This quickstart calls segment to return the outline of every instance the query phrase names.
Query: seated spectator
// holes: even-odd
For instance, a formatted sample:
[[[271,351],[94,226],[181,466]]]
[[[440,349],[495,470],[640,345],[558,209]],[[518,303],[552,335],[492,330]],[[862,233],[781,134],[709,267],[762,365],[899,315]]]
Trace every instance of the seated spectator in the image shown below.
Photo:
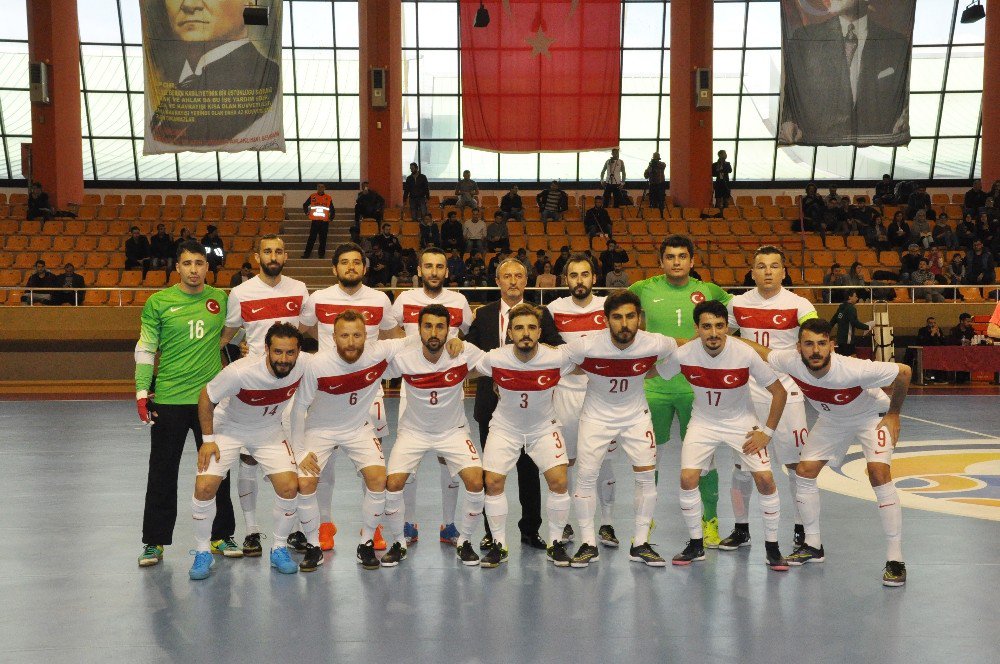
[[[486,276],[485,268],[476,265],[466,276],[465,285],[471,288],[487,288],[491,286]],[[473,303],[484,303],[490,300],[490,291],[472,291],[467,293],[467,299]]]
[[[457,198],[456,206],[460,209],[463,220],[465,207],[469,207],[476,211],[479,211],[479,196],[480,194],[477,182],[471,179],[469,170],[464,170],[461,179],[456,187],[455,194]]]
[[[977,215],[981,209],[985,206],[989,194],[983,190],[981,180],[977,179],[972,183],[972,188],[965,193],[963,201],[963,211],[967,214]]]
[[[894,195],[895,185],[889,174],[883,174],[881,182],[877,183],[875,187],[875,192],[871,202],[877,205],[895,204],[895,199]]]
[[[82,305],[87,291],[83,290],[85,283],[83,277],[75,272],[75,266],[71,263],[66,263],[62,275],[53,275],[53,285],[56,287],[70,289],[77,289],[72,291],[66,290],[53,292],[52,304],[60,305],[65,304],[76,306]]]
[[[195,239],[191,236],[191,232],[186,228],[181,228],[179,232],[179,236],[174,242],[174,254],[176,257],[177,250],[183,243]]]
[[[522,199],[518,192],[518,188],[515,184],[501,199],[499,203],[499,207],[502,212],[505,219],[512,219],[524,222],[524,212]]]
[[[826,201],[827,207],[835,207],[840,205],[841,197],[838,193],[838,185],[830,185],[829,188],[828,194],[826,197]]]
[[[47,193],[43,191],[40,182],[34,182],[29,191],[28,197],[26,219],[28,220],[41,219],[46,221],[52,219],[54,214],[54,210]]]
[[[978,218],[976,225],[976,234],[978,239],[982,241],[988,249],[994,246],[996,227],[996,223],[991,223],[987,213],[981,213]]]
[[[420,220],[419,233],[419,238],[420,248],[424,249],[428,247],[440,247],[442,243],[440,229],[429,213]]]
[[[37,260],[34,266],[35,270],[29,277],[26,283],[26,288],[31,289],[29,292],[25,292],[22,296],[22,302],[29,305],[38,304],[55,304],[54,299],[54,293],[47,290],[36,290],[38,289],[56,287],[56,276],[47,270],[45,261]]]
[[[938,218],[933,227],[931,237],[933,243],[942,245],[948,249],[953,250],[959,248],[959,242],[954,230],[951,225],[947,214],[942,213]]]
[[[823,283],[824,286],[844,286],[848,285],[845,269],[838,263],[834,263],[831,267],[830,272],[824,276]],[[847,295],[847,291],[843,289],[835,289],[824,292],[826,302],[831,303],[836,303],[845,302]]]
[[[219,234],[216,225],[208,225],[206,234],[202,239],[202,243],[205,248],[209,268],[213,273],[217,273],[225,261],[224,248],[224,243]]]
[[[877,213],[873,215],[872,226],[867,232],[865,239],[868,246],[874,249],[879,259],[882,251],[890,250],[892,246],[889,241],[888,232],[884,219],[881,214]]]
[[[977,238],[973,243],[973,247],[966,255],[965,265],[966,269],[964,283],[971,285],[985,285],[995,283],[995,261],[991,252],[984,247],[984,243]]]
[[[536,287],[541,288],[555,288],[557,285],[557,278],[552,269],[552,264],[547,261],[541,264],[541,268],[538,272],[535,283]],[[545,296],[546,301],[552,298],[546,297]]]
[[[385,256],[387,260],[398,260],[401,256],[402,252],[402,248],[398,237],[393,234],[391,224],[387,223],[383,223],[381,227],[381,233],[373,237],[371,241],[373,248],[378,247]]]
[[[571,256],[569,245],[563,245],[560,249],[560,253],[553,265],[553,272],[557,277],[561,284],[561,282],[565,267]]]
[[[930,223],[927,219],[925,210],[920,210],[915,214],[911,228],[912,235],[911,240],[925,249],[929,247],[932,241],[932,233]]]
[[[252,264],[249,262],[244,262],[242,265],[240,270],[232,276],[229,285],[231,289],[253,278],[255,275]]]
[[[897,211],[894,215],[893,219],[887,230],[888,240],[891,246],[898,251],[901,252],[910,245],[911,237],[911,231],[910,227],[901,211]]]
[[[463,234],[465,242],[465,247],[468,252],[481,252],[485,250],[486,242],[487,226],[480,215],[479,208],[473,209],[473,211],[470,219],[463,224]]]
[[[862,294],[863,292],[862,288],[869,286],[870,280],[867,269],[859,261],[853,262],[845,276],[845,285],[855,286],[858,287],[859,297],[864,298]]]
[[[510,247],[509,230],[507,220],[506,213],[498,210],[494,215],[493,221],[487,226],[486,233],[486,247],[488,251],[495,251],[501,248],[505,248],[509,253]],[[517,219],[511,215],[510,219]]]
[[[956,285],[964,284],[966,271],[964,257],[960,253],[955,253],[952,257],[951,261],[945,265],[944,274],[949,284]]]
[[[441,248],[448,251],[455,249],[464,254],[465,249],[464,232],[462,223],[457,218],[457,214],[453,211],[448,213],[446,218],[441,227]]]
[[[536,201],[539,207],[541,220],[546,223],[550,220],[561,220],[564,212],[568,209],[568,197],[566,193],[560,189],[558,182],[554,180],[550,183],[549,188],[541,191],[536,197]]]
[[[949,336],[945,345],[958,345],[965,346],[970,345],[975,334],[972,324],[972,315],[968,313],[962,313],[959,317],[959,321],[957,325],[952,328]],[[955,372],[955,384],[966,384],[970,382],[971,376],[969,372]]]
[[[155,268],[162,267],[168,273],[172,270],[176,255],[174,239],[166,231],[165,224],[157,224],[157,233],[153,235],[150,241],[150,267]]]
[[[869,326],[859,320],[856,307],[859,297],[857,290],[845,290],[841,303],[831,320],[831,324],[837,327],[836,340],[836,353],[847,356],[854,356],[856,352],[856,344],[855,331],[860,330],[866,334],[870,330]]]
[[[350,228],[352,240],[357,243],[360,237],[360,228],[361,220],[365,218],[371,218],[382,224],[385,206],[385,200],[381,195],[370,188],[368,181],[361,182],[361,188],[357,195],[354,210],[354,223]]]
[[[936,282],[940,284],[948,284],[943,275],[946,262],[945,248],[941,245],[937,244],[932,244],[931,248],[926,252],[925,256],[928,261],[928,269],[934,276]]]
[[[465,262],[465,271],[467,277],[471,275],[476,267],[481,268],[481,272],[485,275],[486,265],[481,252],[476,251],[471,253],[469,257]]]
[[[584,222],[585,230],[589,235],[591,249],[595,237],[599,237],[606,241],[612,237],[612,221],[608,212],[604,205],[604,201],[602,197],[595,197],[593,206],[585,212]]]
[[[913,272],[918,269],[919,261],[924,257],[919,245],[915,243],[911,243],[908,247],[908,251],[904,253],[900,256],[900,281],[904,283],[909,283],[909,275]]]
[[[973,243],[977,236],[976,229],[976,223],[974,217],[970,214],[965,214],[962,220],[958,224],[955,232],[959,245],[967,249],[971,249]]]
[[[373,244],[368,259],[368,266],[365,278],[369,286],[373,288],[391,286],[392,276],[397,272],[393,268],[393,262],[383,251],[380,245]]]
[[[510,257],[510,249],[501,248],[497,252],[489,261],[487,265],[486,275],[488,280],[495,283],[496,274],[498,266],[505,260]]]
[[[834,232],[844,237],[861,234],[861,223],[858,217],[860,213],[851,205],[849,196],[843,196],[839,201],[835,207],[831,206],[831,212],[835,220],[833,228]]]
[[[918,330],[917,337],[919,346],[940,346],[946,344],[946,339],[942,331],[933,316],[926,319],[926,325]],[[946,382],[946,373],[942,371],[924,370],[924,382]]]
[[[537,277],[537,273],[534,267],[534,263],[528,257],[526,249],[522,247],[518,249],[514,256],[521,264],[525,266],[529,285],[534,285],[535,279]]]
[[[419,286],[419,280],[416,274],[411,270],[404,260],[400,265],[399,271],[390,278],[390,285],[394,288],[410,288]]]
[[[823,197],[818,194],[816,183],[810,183],[806,185],[805,194],[801,199],[801,206],[804,229],[806,231],[812,231],[817,230],[817,225],[825,221],[826,209],[826,204]],[[804,230],[797,227],[799,223],[793,223],[793,230],[797,231]]]
[[[929,269],[929,261],[925,258],[921,258],[918,264],[918,268],[909,274],[909,285],[918,286],[933,286],[937,283]],[[944,302],[945,300],[939,289],[922,288],[914,290],[914,298],[917,300],[925,300],[929,302],[936,303]]]
[[[626,251],[620,249],[616,241],[612,239],[608,241],[607,249],[600,254],[599,260],[602,272],[601,277],[601,282],[605,281],[607,275],[615,270],[615,264],[619,263],[625,266],[629,261],[629,257]]]
[[[452,249],[447,260],[447,266],[449,277],[454,279],[460,284],[464,278],[466,270],[462,255],[457,249]]]
[[[907,200],[906,217],[907,220],[912,220],[918,211],[923,210],[929,220],[935,220],[936,216],[931,204],[931,198],[926,189],[926,184],[918,183],[915,190],[911,193]]]
[[[536,251],[536,259],[534,265],[535,272],[540,276],[543,272],[543,266],[548,263],[551,269],[551,261],[544,249],[540,249]]]
[[[405,267],[408,272],[414,275],[416,275],[418,271],[418,257],[415,249],[411,248],[404,249],[400,258],[400,268]]]
[[[131,226],[130,231],[131,237],[125,241],[125,269],[141,269],[143,278],[144,279],[149,269],[151,260],[151,250],[149,240],[142,234],[138,226]]]
[[[629,281],[627,273],[623,269],[623,264],[615,262],[612,271],[605,275],[604,285],[609,288],[627,288],[629,285]]]

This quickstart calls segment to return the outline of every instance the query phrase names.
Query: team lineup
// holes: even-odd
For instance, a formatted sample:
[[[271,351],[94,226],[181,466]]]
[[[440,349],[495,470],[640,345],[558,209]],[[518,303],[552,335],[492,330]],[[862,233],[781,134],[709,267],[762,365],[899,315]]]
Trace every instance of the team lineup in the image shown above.
[[[464,295],[446,288],[446,254],[432,247],[421,252],[417,269],[423,285],[390,298],[364,285],[364,252],[355,244],[341,244],[332,255],[337,284],[310,294],[302,282],[280,275],[287,257],[280,236],[266,235],[254,246],[260,274],[226,293],[204,283],[208,263],[197,241],[178,248],[180,283],[155,294],[145,303],[135,360],[138,417],[153,426],[139,566],[157,565],[174,534],[181,455],[189,429],[199,447],[192,508],[195,557],[188,576],[195,581],[209,577],[216,557],[263,556],[262,533],[256,515],[259,467],[275,490],[269,564],[280,573],[313,572],[334,547],[333,454],[346,454],[363,481],[357,563],[370,570],[402,564],[419,538],[415,505],[416,470],[426,453],[437,456],[442,497],[441,541],[453,547],[462,565],[498,568],[509,557],[507,475],[518,470],[521,543],[542,548],[555,567],[584,568],[600,561],[600,548],[620,546],[611,516],[616,484],[611,458],[625,454],[633,471],[634,521],[628,544],[630,561],[661,568],[669,563],[649,542],[658,490],[674,483],[657,474],[658,458],[676,414],[680,427],[680,513],[690,538],[669,561],[680,567],[704,560],[706,547],[728,552],[751,545],[748,507],[755,487],[759,494],[766,564],[772,571],[825,560],[817,477],[825,464],[838,465],[851,444],[862,448],[888,548],[881,583],[899,587],[907,581],[901,543],[901,506],[889,473],[911,370],[904,364],[863,360],[835,354],[830,324],[819,317],[811,303],[781,287],[785,257],[777,247],[760,247],[750,265],[756,288],[737,297],[690,276],[695,252],[690,238],[672,235],[659,246],[664,273],[603,297],[594,294],[595,266],[585,253],[569,258],[563,275],[568,294],[542,307],[523,301],[527,278],[524,265],[510,258],[496,268],[501,299],[472,311]],[[718,531],[718,450],[731,448],[733,531],[723,539]],[[780,502],[772,463],[783,465],[793,500],[794,526],[788,556],[779,547]],[[400,378],[400,404],[391,448],[381,442],[389,431],[381,381]],[[247,535],[237,546],[228,476],[234,469]],[[466,380],[476,380],[476,441],[464,403]],[[219,349],[243,335],[246,354],[224,367]],[[543,539],[538,475],[547,485]],[[302,353],[305,334],[318,339],[318,353]],[[809,429],[806,401],[819,417]],[[480,523],[487,533],[473,546]]]

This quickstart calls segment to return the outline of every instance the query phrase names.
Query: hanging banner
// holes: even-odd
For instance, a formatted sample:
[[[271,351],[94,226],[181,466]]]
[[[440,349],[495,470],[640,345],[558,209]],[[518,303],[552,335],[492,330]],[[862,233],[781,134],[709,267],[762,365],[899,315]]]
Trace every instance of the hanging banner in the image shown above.
[[[490,21],[487,27],[473,28],[481,0],[460,0],[463,142],[467,147],[506,152],[571,151],[608,149],[619,145],[621,73],[621,0],[486,0],[481,4],[489,13]]]
[[[896,146],[909,144],[909,87],[913,31],[916,0],[782,0],[782,72],[781,105],[778,141],[779,145],[814,145]]]
[[[259,0],[257,6],[270,8],[268,26],[246,26],[242,13],[248,3],[244,0],[222,0],[190,2],[186,0],[141,0],[145,81],[145,105],[144,154],[221,151],[231,152],[272,150],[284,151],[281,84],[282,1],[278,0]]]

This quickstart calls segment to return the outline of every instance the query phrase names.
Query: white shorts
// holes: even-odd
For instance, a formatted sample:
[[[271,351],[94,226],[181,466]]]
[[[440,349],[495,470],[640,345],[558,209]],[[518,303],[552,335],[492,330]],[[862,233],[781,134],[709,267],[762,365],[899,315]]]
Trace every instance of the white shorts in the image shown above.
[[[821,460],[834,462],[834,465],[839,465],[837,460],[841,459],[852,444],[860,444],[866,459],[869,463],[880,463],[891,464],[893,449],[890,435],[886,427],[876,428],[884,414],[871,414],[834,421],[828,418],[820,417],[811,430],[807,441],[801,452],[800,460]]]
[[[743,469],[753,472],[771,471],[771,462],[769,452],[770,445],[759,452],[749,455],[743,453],[742,447],[746,440],[746,434],[754,425],[749,423],[732,426],[713,426],[709,423],[692,419],[688,425],[681,449],[681,468],[706,470],[710,468],[716,449],[724,445],[732,449],[737,461]]]
[[[297,472],[297,464],[294,454],[283,433],[279,431],[271,435],[262,437],[258,436],[250,440],[243,436],[239,439],[224,432],[215,432],[215,444],[219,447],[220,458],[217,462],[212,455],[208,468],[202,474],[224,477],[238,460],[244,449],[257,460],[265,475],[269,475],[286,472]]]
[[[621,446],[630,460],[632,465],[638,467],[656,466],[657,453],[654,432],[648,409],[644,409],[643,420],[636,423],[617,426],[584,419],[580,421],[577,445],[577,465],[592,468],[599,468],[608,453]]]
[[[568,456],[564,437],[558,427],[526,435],[505,430],[491,425],[482,456],[484,470],[506,476],[515,466],[522,449],[528,454],[538,467],[539,471],[543,473],[556,466],[568,464]]]
[[[373,428],[376,437],[381,438],[388,434],[388,425],[384,401],[384,391],[380,386],[378,394],[370,408],[369,421]]]
[[[353,434],[328,435],[322,430],[306,430],[304,445],[306,453],[311,452],[315,453],[317,457],[317,463],[322,471],[335,449],[339,449],[347,455],[358,471],[364,468],[374,466],[385,466],[385,461],[380,442],[376,436],[370,424],[366,423],[359,431]],[[299,476],[309,476],[302,473],[300,468]]]
[[[482,468],[481,454],[472,439],[468,426],[462,426],[447,433],[442,437],[430,437],[424,434],[407,430],[399,430],[388,463],[388,474],[406,473],[411,474],[415,471],[426,453],[432,452],[445,460],[450,474],[454,476],[464,469],[469,467]]]
[[[577,455],[577,444],[579,428],[579,416],[582,408],[585,395],[585,391],[570,390],[557,387],[554,392],[553,399],[554,410],[566,443],[568,458],[575,459]]]
[[[797,463],[802,449],[809,434],[804,402],[786,403],[781,419],[773,437],[767,448],[774,460],[782,465],[787,465]],[[758,422],[762,425],[766,423],[770,407],[770,402],[753,402]]]

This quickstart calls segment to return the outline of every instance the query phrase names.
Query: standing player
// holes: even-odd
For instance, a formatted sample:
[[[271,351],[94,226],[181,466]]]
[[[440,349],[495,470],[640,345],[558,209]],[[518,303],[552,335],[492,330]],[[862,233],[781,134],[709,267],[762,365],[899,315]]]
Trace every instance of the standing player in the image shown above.
[[[571,295],[551,301],[547,307],[553,318],[556,328],[564,340],[579,339],[607,329],[603,308],[605,296],[593,296],[592,290],[596,280],[596,269],[592,260],[587,254],[575,254],[569,258],[564,268],[563,277]],[[556,388],[554,398],[555,411],[566,441],[570,470],[575,466],[580,412],[583,404],[587,383],[587,375],[574,373],[563,378]],[[613,443],[601,467],[598,483],[602,517],[597,536],[603,545],[616,548],[619,544],[611,522],[615,491],[615,479],[610,455],[617,444]],[[568,523],[562,540],[571,542],[573,534],[572,526]]]
[[[418,317],[420,346],[405,349],[391,361],[388,374],[393,377],[401,377],[407,386],[407,408],[400,414],[396,437],[388,462],[384,521],[392,546],[381,559],[382,566],[395,566],[407,556],[404,538],[405,510],[403,490],[408,477],[417,468],[425,453],[433,451],[446,460],[449,471],[459,477],[465,485],[460,511],[457,556],[464,565],[478,565],[479,559],[471,544],[472,534],[482,513],[484,501],[482,464],[479,451],[473,442],[464,407],[464,381],[484,354],[472,344],[465,344],[462,353],[452,358],[444,352],[450,329],[450,312],[443,305],[433,304],[423,308]]]
[[[901,508],[890,470],[891,458],[899,437],[900,427],[900,411],[910,384],[911,370],[906,364],[868,361],[840,355],[834,352],[830,323],[819,318],[806,321],[800,326],[797,350],[773,351],[744,339],[777,371],[789,374],[819,415],[800,454],[796,470],[796,497],[805,532],[805,542],[787,558],[790,565],[801,565],[808,562],[822,562],[826,559],[819,528],[820,502],[816,478],[826,462],[841,457],[851,444],[859,443],[867,461],[867,472],[876,497],[878,511],[887,540],[887,558],[882,583],[887,586],[902,586],[907,579],[901,544]],[[892,386],[891,400],[880,388]]]
[[[418,271],[423,288],[407,290],[401,293],[393,302],[392,314],[401,327],[406,336],[417,337],[420,311],[427,305],[438,304],[446,307],[450,314],[450,335],[466,334],[472,321],[472,313],[466,297],[460,293],[443,287],[448,277],[447,256],[440,248],[428,247],[420,253]],[[438,457],[442,496],[442,524],[439,530],[439,538],[442,543],[458,544],[458,532],[454,524],[459,482],[450,475],[445,459]],[[416,474],[412,473],[404,489],[405,509],[412,519],[416,512]],[[418,541],[417,523],[405,523],[404,530],[406,542],[409,546]],[[405,410],[407,389],[404,385],[401,389],[399,409],[401,414]]]
[[[561,351],[541,344],[543,308],[522,302],[508,311],[507,335],[512,343],[489,351],[477,365],[477,373],[493,378],[500,399],[490,421],[489,432],[483,455],[484,478],[486,487],[485,511],[493,541],[480,563],[483,568],[495,568],[507,560],[506,522],[508,503],[504,490],[506,477],[516,465],[522,450],[531,457],[546,480],[550,492],[546,504],[548,521],[547,556],[556,567],[569,567],[570,559],[561,540],[571,504],[567,483],[567,451],[553,407],[553,392],[560,379],[574,369]]]
[[[743,467],[749,470],[760,491],[765,534],[766,563],[772,570],[787,571],[788,565],[778,549],[777,534],[780,517],[779,500],[772,473],[767,447],[781,418],[786,399],[786,391],[773,370],[758,356],[742,343],[727,340],[728,314],[726,306],[716,300],[698,303],[693,314],[699,341],[686,344],[666,362],[656,367],[658,372],[666,381],[682,373],[694,389],[693,414],[681,447],[680,502],[682,515],[691,537],[684,551],[673,558],[674,565],[688,565],[693,561],[704,560],[702,517],[703,509],[698,484],[701,472],[710,466],[717,447],[727,445],[735,451]],[[760,428],[750,400],[750,380],[771,397],[764,427]]]
[[[254,258],[259,267],[258,275],[233,288],[229,296],[225,328],[220,343],[224,348],[242,326],[245,330],[248,353],[260,357],[266,353],[264,341],[268,330],[276,321],[297,325],[303,302],[308,296],[308,290],[303,282],[281,275],[287,257],[283,240],[275,234],[267,234],[258,239]],[[247,532],[242,548],[245,555],[261,556],[260,529],[256,519],[256,504],[258,488],[256,461],[249,454],[241,454],[237,483],[241,507],[244,514]]]
[[[366,488],[361,504],[363,524],[356,557],[364,569],[379,569],[379,562],[374,552],[373,536],[382,515],[385,502],[385,463],[380,443],[369,420],[369,413],[388,363],[404,346],[404,340],[380,341],[366,345],[365,322],[362,313],[350,309],[337,315],[334,327],[335,351],[319,352],[311,360],[305,370],[292,410],[291,420],[293,448],[299,461],[299,505],[300,521],[308,543],[299,570],[309,572],[324,564],[318,538],[319,509],[315,492],[319,476],[336,448],[343,449],[363,477]]]
[[[653,426],[641,381],[656,363],[669,357],[678,349],[675,339],[639,330],[642,308],[637,295],[620,289],[607,297],[603,306],[608,330],[569,342],[564,349],[567,357],[589,376],[581,412],[577,446],[577,481],[574,496],[574,507],[581,526],[582,544],[572,559],[572,567],[585,567],[599,559],[594,528],[596,505],[596,485],[600,468],[612,442],[616,441],[630,459],[634,473],[635,528],[629,555],[630,560],[653,566],[665,566],[665,560],[649,545],[648,538],[657,495],[654,476],[657,452]]]
[[[785,275],[785,257],[780,248],[762,245],[754,254],[751,273],[757,288],[733,298],[728,305],[730,331],[739,330],[741,335],[773,350],[795,349],[800,323],[817,317],[816,309],[808,300],[785,289],[781,285]],[[772,457],[785,466],[793,500],[795,495],[795,467],[808,433],[804,399],[801,389],[785,374],[780,377],[787,394],[785,409],[769,447]],[[737,462],[733,470],[731,495],[735,524],[733,532],[718,545],[721,550],[733,550],[750,545],[748,510],[754,484],[749,472]],[[759,423],[766,421],[772,396],[751,377],[750,392]],[[793,544],[797,547],[803,543],[804,533],[796,508]]]
[[[362,284],[366,271],[363,249],[353,242],[337,245],[333,255],[333,271],[338,280],[338,284],[313,292],[303,305],[299,321],[300,329],[318,339],[320,352],[335,351],[333,332],[335,316],[348,309],[358,311],[364,317],[367,343],[391,337],[391,331],[398,326],[391,312],[391,304],[386,294]],[[336,527],[332,520],[332,500],[335,464],[331,461],[325,466],[317,487],[317,496],[320,513],[319,542],[322,550],[333,550]],[[381,439],[388,429],[385,413],[384,392],[381,382],[369,416],[377,438]],[[385,550],[385,543],[379,527],[373,539],[376,550]]]
[[[222,369],[219,342],[224,324],[225,292],[205,284],[208,265],[204,247],[196,240],[179,244],[175,268],[180,275],[180,282],[151,296],[142,308],[140,337],[135,350],[135,379],[138,416],[143,422],[152,424],[148,474],[143,521],[143,549],[137,563],[143,567],[155,565],[162,560],[164,546],[171,544],[177,512],[177,484],[180,462],[188,432],[192,430],[198,449],[203,442],[197,411],[200,390]],[[230,557],[243,555],[232,539],[235,528],[228,476],[220,483],[217,493],[218,507],[210,535],[212,547]],[[154,405],[150,395],[157,352],[159,356]]]
[[[287,551],[287,538],[297,521],[297,468],[295,459],[282,428],[282,416],[301,380],[306,358],[300,356],[302,335],[294,326],[284,323],[274,323],[265,335],[265,356],[249,355],[228,365],[201,391],[198,412],[204,443],[199,451],[192,511],[196,539],[195,560],[188,576],[194,580],[208,578],[213,562],[209,547],[210,523],[216,512],[215,494],[222,480],[239,457],[241,448],[247,448],[262,467],[277,494],[273,508],[274,540],[270,555],[270,565],[286,575],[299,571]]]
[[[644,329],[676,338],[690,339],[694,336],[693,309],[699,302],[713,300],[727,304],[732,296],[713,283],[703,282],[690,276],[694,260],[694,245],[687,236],[671,235],[660,244],[660,257],[664,275],[649,278],[631,285],[628,289],[639,296],[644,312]],[[650,408],[657,445],[669,441],[672,422],[676,413],[682,440],[686,433],[693,402],[693,391],[682,374],[667,382],[657,375],[645,381],[646,397]],[[717,511],[718,497],[718,472],[713,468],[704,474],[698,484],[704,506],[703,538],[706,547],[715,548],[719,543]]]

